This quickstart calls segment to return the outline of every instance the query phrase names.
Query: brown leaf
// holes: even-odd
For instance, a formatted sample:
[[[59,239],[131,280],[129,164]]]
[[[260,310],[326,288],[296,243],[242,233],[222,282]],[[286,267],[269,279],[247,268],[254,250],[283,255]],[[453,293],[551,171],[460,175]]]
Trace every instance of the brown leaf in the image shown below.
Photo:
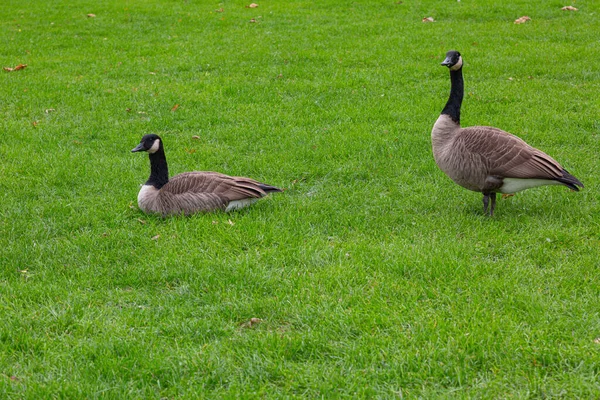
[[[566,7],[562,7],[561,10],[566,11],[578,11],[578,9],[572,6],[564,6]]]
[[[250,328],[255,326],[263,322],[263,320],[259,318],[251,318],[250,320],[242,324],[242,327],[246,328]]]
[[[514,21],[515,24],[521,24],[531,20],[531,18],[527,16],[522,16]]]
[[[428,23],[429,22],[434,22],[434,18],[432,17],[424,17],[422,20],[422,22]]]
[[[37,121],[32,121],[32,125],[35,127],[38,127],[36,126],[40,123]]]
[[[3,70],[7,72],[11,72],[21,70],[26,68],[27,66],[27,64],[19,64],[13,68],[9,67],[3,67]]]
[[[46,109],[45,112],[47,114],[51,113],[52,112],[56,110],[52,108],[48,108],[50,109]]]
[[[222,8],[218,8],[220,9],[215,10],[215,12],[219,12],[220,13],[224,12],[224,9]]]
[[[190,138],[198,140],[201,138],[197,135],[194,135]]]
[[[10,380],[13,381],[19,381],[19,377],[18,379],[17,377],[13,375],[14,376],[10,376]]]
[[[90,18],[94,18],[97,16],[95,15],[96,14],[91,13],[87,14],[87,17]]]
[[[146,224],[146,221],[143,220],[139,218],[137,218],[137,221],[144,225]]]
[[[253,18],[248,22],[252,23],[256,23],[257,22],[256,19]]]
[[[194,154],[196,151],[196,149],[187,149],[186,147],[186,152],[188,152],[190,154]]]
[[[259,5],[255,3],[251,3],[250,5],[246,6],[246,8],[257,8]]]
[[[156,240],[160,238],[160,234],[158,234],[154,236],[150,239],[152,240]]]
[[[515,196],[515,194],[509,193],[504,193],[506,194],[502,194],[502,198],[503,200],[511,197]]]
[[[595,345],[596,344],[600,344],[600,337],[599,337],[595,339],[594,340]]]
[[[177,110],[180,106],[179,104],[175,104],[172,108],[171,111],[173,112]]]
[[[133,110],[130,108],[126,108],[126,112],[130,112]]]

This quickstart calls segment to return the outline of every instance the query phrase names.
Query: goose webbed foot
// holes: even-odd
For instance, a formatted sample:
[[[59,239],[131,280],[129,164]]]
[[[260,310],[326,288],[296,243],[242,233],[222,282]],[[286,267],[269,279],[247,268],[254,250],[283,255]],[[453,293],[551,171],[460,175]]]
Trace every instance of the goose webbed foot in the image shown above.
[[[496,200],[496,195],[495,191],[490,193],[484,193],[483,199],[484,213],[486,213],[487,215],[488,205],[490,206],[489,217],[493,216],[494,208],[495,210]],[[490,202],[490,198],[491,200],[491,205]]]

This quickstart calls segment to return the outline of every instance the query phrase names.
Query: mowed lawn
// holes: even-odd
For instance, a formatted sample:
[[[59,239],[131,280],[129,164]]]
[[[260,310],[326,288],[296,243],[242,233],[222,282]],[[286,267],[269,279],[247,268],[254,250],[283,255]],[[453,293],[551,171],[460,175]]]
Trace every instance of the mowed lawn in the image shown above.
[[[341,1],[259,0],[257,8],[249,8],[251,1],[7,1],[0,3],[0,68],[26,64],[26,69],[0,73],[0,397],[5,398],[319,398],[600,398],[600,207],[598,203],[600,127],[600,50],[597,3],[582,0],[573,3],[579,11],[561,11],[568,2],[534,0]],[[533,189],[499,201],[493,219],[483,215],[481,195],[458,187],[436,167],[431,152],[430,131],[449,95],[449,70],[439,65],[448,50],[459,50],[464,58],[465,91],[462,126],[492,125],[516,134],[554,157],[586,185],[578,194],[560,186]],[[199,169],[251,177],[287,189],[241,211],[162,219],[144,214],[136,207],[137,192],[150,173],[147,155],[129,152],[147,132],[163,136],[171,174]],[[532,17],[526,24],[513,24],[521,16]]]

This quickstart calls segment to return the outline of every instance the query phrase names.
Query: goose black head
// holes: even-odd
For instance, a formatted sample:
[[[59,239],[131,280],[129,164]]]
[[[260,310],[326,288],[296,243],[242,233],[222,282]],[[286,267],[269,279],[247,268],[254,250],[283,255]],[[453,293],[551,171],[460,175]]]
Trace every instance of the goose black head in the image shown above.
[[[454,51],[452,50],[447,52],[445,60],[440,64],[443,66],[447,66],[451,71],[455,71],[460,69],[461,67],[462,69],[463,62],[462,58],[459,52],[458,51]]]
[[[155,134],[148,134],[143,136],[139,144],[135,148],[130,151],[135,152],[145,151],[152,154],[158,151],[162,146],[161,138]]]

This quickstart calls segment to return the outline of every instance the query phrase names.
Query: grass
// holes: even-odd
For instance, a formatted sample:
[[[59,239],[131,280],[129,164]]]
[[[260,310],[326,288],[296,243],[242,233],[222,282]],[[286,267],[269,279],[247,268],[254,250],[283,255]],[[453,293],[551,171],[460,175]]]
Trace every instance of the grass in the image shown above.
[[[600,84],[597,8],[587,1],[577,1],[578,12],[562,12],[560,1],[392,1],[263,1],[254,9],[244,7],[251,2],[146,1],[126,2],[11,1],[0,3],[0,66],[28,65],[25,70],[0,74],[0,396],[7,398],[236,398],[240,397],[409,398],[600,398],[600,314],[600,245],[598,196]],[[431,155],[429,134],[449,92],[448,71],[439,64],[447,50],[459,49],[465,58],[466,92],[462,125],[494,125],[516,134],[552,155],[587,186],[579,194],[555,187],[533,189],[499,202],[493,219],[482,215],[481,196],[456,186],[437,169]],[[163,136],[172,173],[204,169],[251,177],[288,189],[242,211],[162,219],[142,214],[135,205],[137,192],[149,173],[148,158],[128,152],[150,131]],[[512,22],[524,14],[533,20],[520,26]],[[437,22],[421,23],[429,15]]]

